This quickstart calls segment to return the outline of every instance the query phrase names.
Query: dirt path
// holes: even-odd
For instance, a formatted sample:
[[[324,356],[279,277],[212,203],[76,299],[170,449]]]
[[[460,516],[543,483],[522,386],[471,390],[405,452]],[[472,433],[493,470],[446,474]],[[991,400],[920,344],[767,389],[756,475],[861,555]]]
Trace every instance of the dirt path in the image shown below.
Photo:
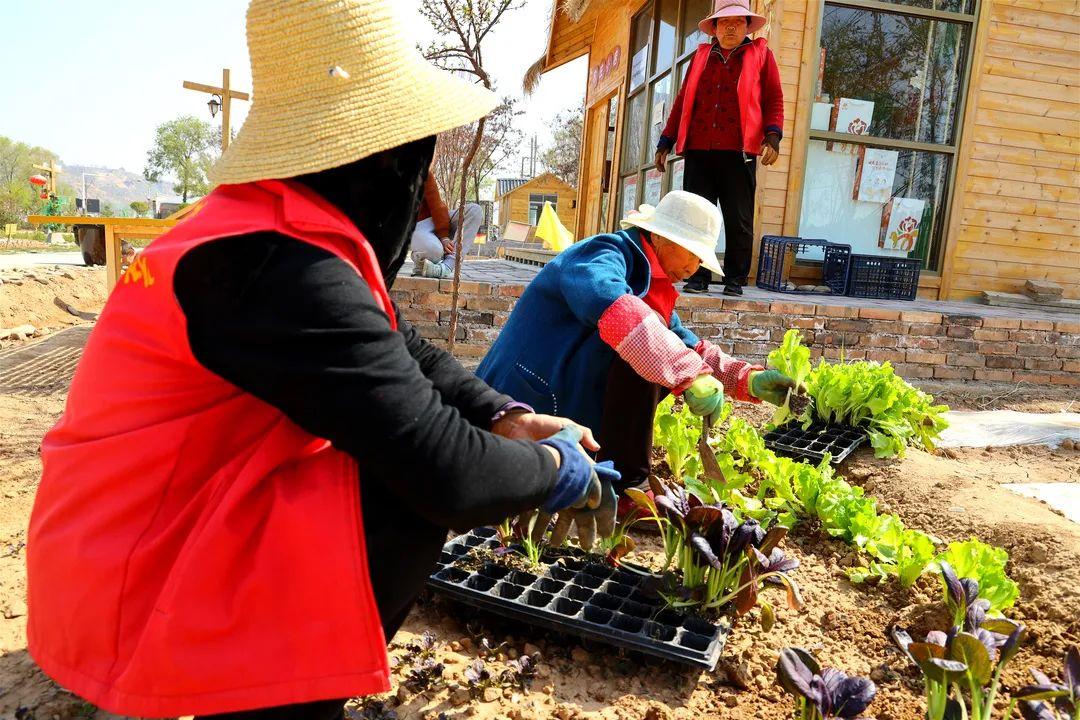
[[[464,667],[476,657],[480,637],[509,642],[508,655],[539,649],[545,659],[529,694],[452,700],[449,687],[415,695],[402,688],[396,675],[394,692],[385,698],[401,718],[469,717],[482,719],[601,718],[608,720],[730,718],[774,720],[790,717],[790,702],[773,684],[773,667],[779,648],[795,644],[810,648],[825,664],[872,676],[881,688],[871,713],[881,720],[919,720],[923,709],[913,673],[885,634],[893,623],[923,627],[939,596],[935,581],[926,578],[908,592],[891,585],[860,587],[849,584],[844,570],[854,557],[848,547],[808,528],[800,528],[788,541],[789,550],[803,562],[795,574],[807,605],[801,614],[783,608],[777,595],[778,622],[769,634],[760,629],[757,610],[738,624],[725,652],[722,668],[707,674],[670,663],[657,662],[507,622],[437,598],[425,597],[394,642],[397,646],[429,629],[437,635],[447,683],[461,682]],[[1080,555],[1080,529],[1038,501],[1019,497],[999,485],[1030,480],[1076,482],[1080,474],[1080,453],[1036,448],[1008,448],[984,451],[962,450],[936,456],[914,451],[901,461],[877,461],[863,451],[846,464],[846,475],[911,525],[952,541],[973,536],[1007,547],[1012,557],[1010,573],[1022,585],[1022,599],[1013,615],[1031,626],[1034,636],[1005,678],[1016,685],[1030,664],[1056,674],[1065,645],[1080,643],[1080,571],[1074,559]],[[25,392],[0,394],[0,615],[0,719],[13,718],[17,707],[31,708],[35,718],[108,718],[57,688],[34,667],[25,651],[25,530],[40,469],[37,453],[40,439],[63,410],[63,386],[35,396]],[[1069,397],[1026,392],[1017,408],[1058,409]],[[642,534],[639,555],[647,560],[658,544]],[[761,421],[762,410],[741,405],[740,413]],[[495,669],[505,668],[505,661],[495,660]]]

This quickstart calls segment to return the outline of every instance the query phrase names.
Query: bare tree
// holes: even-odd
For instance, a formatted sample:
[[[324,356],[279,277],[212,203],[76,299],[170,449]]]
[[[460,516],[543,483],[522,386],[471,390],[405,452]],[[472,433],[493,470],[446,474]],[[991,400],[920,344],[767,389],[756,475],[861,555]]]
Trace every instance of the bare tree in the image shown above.
[[[523,113],[516,109],[517,100],[513,98],[504,98],[503,102],[488,116],[480,144],[469,168],[466,194],[468,199],[479,200],[480,192],[491,175],[514,151],[520,142],[522,133],[515,125],[515,120]],[[457,128],[440,134],[437,141],[432,169],[441,192],[450,207],[457,206],[463,173],[463,162],[475,133],[475,124]]]
[[[425,57],[444,69],[473,76],[489,91],[494,86],[483,62],[482,43],[507,12],[524,6],[524,0],[423,0],[419,12],[432,26],[440,37],[424,50]],[[457,199],[458,218],[463,217],[467,186],[472,162],[480,149],[485,132],[486,116],[476,123],[471,143],[461,162],[460,194]],[[448,341],[449,350],[453,350],[458,320],[458,302],[462,253],[462,235],[463,223],[459,222],[455,235],[455,265],[452,289],[452,307]]]
[[[555,117],[552,143],[540,157],[543,167],[576,188],[578,181],[584,117],[583,108],[578,108],[560,113]]]

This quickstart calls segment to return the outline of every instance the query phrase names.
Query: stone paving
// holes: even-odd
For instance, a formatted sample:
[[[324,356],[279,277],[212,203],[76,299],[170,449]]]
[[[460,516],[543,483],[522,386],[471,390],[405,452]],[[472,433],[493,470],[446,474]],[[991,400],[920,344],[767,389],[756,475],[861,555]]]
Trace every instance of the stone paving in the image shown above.
[[[750,301],[767,302],[777,301],[822,306],[832,306],[940,313],[944,314],[1043,320],[1080,320],[1080,314],[1066,312],[991,306],[973,302],[924,300],[904,301],[855,298],[843,296],[773,292],[747,286],[741,299]],[[462,268],[462,279],[490,283],[494,285],[528,284],[542,268],[517,262],[493,259],[467,261]],[[712,291],[697,297],[724,297],[721,292],[722,286],[713,284]],[[411,266],[401,272],[403,276],[411,272]]]

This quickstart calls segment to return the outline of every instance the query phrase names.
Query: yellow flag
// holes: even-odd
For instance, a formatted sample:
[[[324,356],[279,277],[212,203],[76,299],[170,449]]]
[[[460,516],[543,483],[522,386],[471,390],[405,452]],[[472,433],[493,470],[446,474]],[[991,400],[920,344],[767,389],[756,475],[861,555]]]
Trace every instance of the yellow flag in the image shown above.
[[[545,202],[536,229],[535,236],[543,241],[543,248],[560,252],[573,244],[573,236],[562,224],[550,202]]]

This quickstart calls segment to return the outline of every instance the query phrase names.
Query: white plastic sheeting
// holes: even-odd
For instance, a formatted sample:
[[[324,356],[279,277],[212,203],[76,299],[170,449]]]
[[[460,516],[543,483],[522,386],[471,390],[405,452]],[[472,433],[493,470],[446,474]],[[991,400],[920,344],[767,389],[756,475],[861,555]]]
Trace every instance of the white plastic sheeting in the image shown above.
[[[1080,484],[1064,483],[1015,483],[1002,485],[1015,493],[1041,500],[1060,511],[1069,519],[1074,522],[1080,523]]]
[[[992,411],[950,411],[945,413],[949,426],[941,435],[938,447],[993,447],[1038,444],[1058,447],[1067,439],[1080,444],[1080,413],[1059,412],[1055,413],[1029,413],[1006,410]]]

